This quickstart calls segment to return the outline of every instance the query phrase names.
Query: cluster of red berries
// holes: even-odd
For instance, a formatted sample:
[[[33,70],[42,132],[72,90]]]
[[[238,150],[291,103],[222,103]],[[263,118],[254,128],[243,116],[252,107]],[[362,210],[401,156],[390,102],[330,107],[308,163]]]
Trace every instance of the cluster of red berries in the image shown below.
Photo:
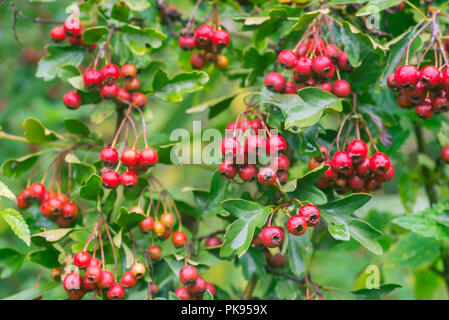
[[[87,50],[92,51],[96,47],[96,43],[89,45],[84,44],[82,37],[82,28],[81,24],[79,20],[73,17],[68,17],[70,18],[66,19],[62,26],[56,26],[51,29],[50,34],[53,41],[57,42],[61,42],[66,39],[71,45],[76,46],[81,46]]]
[[[175,290],[175,294],[179,299],[184,300],[202,300],[206,289],[214,297],[216,291],[214,286],[212,283],[205,281],[201,275],[199,275],[198,270],[194,266],[186,265],[181,268],[179,275],[179,278],[183,286],[179,287]]]
[[[181,49],[188,51],[194,50],[195,48],[202,51],[191,54],[190,61],[193,68],[197,69],[201,69],[209,63],[214,63],[217,68],[224,69],[227,67],[229,62],[227,57],[219,53],[228,46],[230,39],[229,33],[220,27],[215,29],[212,26],[205,24],[199,27],[193,32],[186,29],[182,29],[178,43]]]
[[[184,246],[187,240],[187,235],[181,230],[173,232],[173,227],[175,220],[175,218],[173,214],[169,212],[165,212],[159,217],[161,218],[156,221],[149,215],[143,220],[139,223],[139,227],[142,233],[147,234],[153,231],[157,237],[161,240],[167,239],[171,236],[172,242],[176,248],[180,248]],[[136,206],[131,208],[130,212],[135,212],[145,214],[143,208]]]
[[[336,73],[336,70],[350,71],[354,68],[350,65],[346,52],[342,51],[336,46],[332,44],[326,44],[319,38],[310,38],[307,43],[299,43],[293,50],[287,49],[280,52],[278,56],[278,63],[285,70],[282,74],[277,72],[272,72],[266,75],[264,83],[268,90],[279,93],[292,94],[296,94],[298,90],[308,87],[316,87],[332,93],[338,97],[347,97],[351,92],[351,85],[345,80],[341,80],[338,72],[338,79],[331,83],[330,81]],[[288,70],[292,70],[293,80],[287,81],[283,74]]]
[[[427,119],[431,118],[436,113],[440,113],[449,111],[449,98],[447,91],[449,88],[449,67],[441,71],[434,65],[425,66],[420,71],[417,66],[409,65],[404,65],[397,68],[394,74],[390,74],[387,78],[387,84],[390,90],[399,92],[397,96],[397,104],[402,108],[410,109],[414,108],[415,112],[420,118]]]
[[[119,161],[118,151],[113,147],[104,147],[100,153],[100,157],[106,167],[101,170],[101,176],[104,188],[116,189],[121,184],[127,188],[132,188],[137,184],[138,180],[137,175],[146,172],[147,170],[158,162],[158,155],[155,149],[149,147],[144,149],[139,152],[133,149],[128,148],[123,151],[120,157],[120,162],[116,169],[109,169]],[[127,168],[121,175],[116,171],[121,164],[125,165]]]
[[[103,66],[100,71],[93,69],[87,69],[83,74],[83,80],[85,88],[91,91],[98,90],[102,99],[115,99],[116,102],[120,104],[125,104],[130,103],[135,106],[141,108],[145,106],[147,100],[145,95],[141,92],[137,92],[140,87],[140,81],[137,77],[137,68],[131,64],[125,64],[120,68],[114,64],[110,63]],[[63,97],[63,102],[66,107],[70,109],[77,109],[81,106],[82,102],[80,94],[75,91],[68,91]],[[121,76],[123,80],[123,87],[119,87],[117,83]]]
[[[39,182],[34,182],[29,187],[24,189],[17,197],[17,204],[19,209],[23,210],[28,208],[35,202],[39,203],[42,215],[50,219],[55,219],[57,224],[62,227],[70,226],[78,217],[79,212],[77,206],[72,202],[68,200],[66,195],[61,193],[54,193],[47,191],[45,185]]]
[[[100,260],[91,256],[87,251],[81,251],[76,253],[73,259],[74,265],[84,272],[83,276],[77,272],[68,273],[63,280],[63,286],[67,293],[69,299],[80,299],[84,296],[86,292],[95,291],[100,295],[104,289],[109,300],[120,300],[125,298],[125,290],[136,286],[137,282],[145,275],[146,267],[142,263],[136,262],[131,266],[130,271],[125,272],[122,276],[120,282],[115,282],[113,273],[102,269]],[[151,293],[155,295],[159,290],[157,285],[153,283],[150,286]]]
[[[248,131],[243,146],[236,137],[228,137],[222,140],[221,145],[221,150],[222,154],[225,158],[219,168],[220,173],[224,179],[233,179],[238,173],[241,179],[245,182],[251,182],[257,179],[261,184],[268,185],[276,185],[278,178],[280,183],[285,183],[288,178],[287,172],[289,168],[290,164],[288,157],[283,153],[287,148],[287,144],[284,138],[278,135],[272,135],[266,139],[260,133],[265,132],[262,128],[261,120],[255,119],[251,121],[246,119],[236,124],[235,122],[229,123],[226,129],[231,130],[235,133],[238,131],[244,133]],[[270,166],[264,166],[262,165],[260,169],[254,162],[259,161],[264,154],[270,156]]]
[[[321,189],[333,188],[338,194],[345,194],[352,190],[354,193],[379,191],[383,186],[385,182],[393,179],[395,172],[394,168],[386,154],[378,152],[368,158],[368,148],[365,142],[361,140],[354,140],[348,144],[347,151],[337,151],[333,156],[331,161],[329,161],[329,151],[323,146],[320,147],[322,154],[321,158],[312,157],[309,161],[309,168],[312,170],[316,168],[323,162],[329,167],[322,177],[317,182],[317,186]]]

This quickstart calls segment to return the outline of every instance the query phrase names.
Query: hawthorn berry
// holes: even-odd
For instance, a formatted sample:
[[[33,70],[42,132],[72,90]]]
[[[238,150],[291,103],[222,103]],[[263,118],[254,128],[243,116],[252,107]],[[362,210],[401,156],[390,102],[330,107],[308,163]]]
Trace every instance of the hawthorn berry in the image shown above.
[[[370,166],[372,171],[377,175],[381,175],[387,172],[391,164],[389,158],[386,154],[379,152],[375,154],[370,158]]]
[[[116,171],[112,170],[106,170],[101,176],[103,185],[105,188],[109,188],[113,189],[118,187],[120,183],[120,176]]]
[[[265,76],[264,83],[268,90],[279,93],[281,93],[285,90],[286,84],[286,80],[282,74],[275,72],[271,72]]]
[[[50,217],[57,217],[61,214],[63,207],[64,202],[57,198],[52,198],[47,201],[43,201],[42,203],[46,202],[46,207],[48,211]]]
[[[228,32],[222,29],[219,29],[214,32],[213,33],[211,39],[213,45],[215,45],[218,50],[222,49],[228,46],[228,45],[230,41],[230,37]]]
[[[100,155],[100,159],[106,164],[111,166],[117,163],[118,159],[118,152],[115,148],[111,147],[105,147],[101,150]]]
[[[139,206],[135,206],[133,207],[128,211],[131,212],[135,212],[143,215],[144,214],[145,214],[144,210]]]
[[[44,198],[46,191],[44,184],[38,182],[34,182],[29,186],[30,196],[32,197],[39,202],[41,202]]]
[[[325,56],[317,56],[316,58],[312,60],[312,69],[316,76],[322,79],[330,78],[334,75],[335,69],[329,57]]]
[[[69,91],[65,93],[62,100],[65,106],[70,109],[77,109],[81,106],[82,102],[81,97],[76,91]]]
[[[120,69],[120,74],[125,80],[129,80],[137,76],[137,69],[134,65],[130,64],[124,64]]]
[[[95,283],[101,280],[101,275],[102,271],[100,266],[90,265],[86,268],[85,274],[89,280]]]
[[[415,106],[415,111],[418,117],[419,117],[423,119],[428,119],[432,117],[434,113],[434,109],[433,111],[431,100],[428,98],[426,98],[424,102],[421,104]]]
[[[128,166],[136,164],[138,161],[138,153],[137,151],[133,149],[128,148],[124,150],[123,151],[120,157],[120,160],[123,164]]]
[[[420,82],[422,82],[424,86],[425,87],[429,88],[433,88],[439,85],[440,83],[441,78],[441,74],[437,67],[433,66],[434,65],[430,65],[423,68],[422,68],[419,75],[420,75]]]
[[[152,245],[154,246],[150,246],[147,251],[148,251],[148,254],[152,260],[159,260],[162,254],[161,248],[156,245]]]
[[[186,265],[181,268],[179,275],[179,278],[182,284],[188,286],[193,286],[195,283],[199,275],[197,270],[194,266]]]
[[[129,272],[126,272],[122,275],[121,282],[120,282],[124,289],[125,288],[129,288],[133,287],[137,284],[137,280],[133,273],[128,271]]]
[[[283,154],[279,154],[281,155],[274,157],[275,158],[271,159],[270,166],[277,171],[277,173],[289,170],[290,162],[288,158],[288,157]]]
[[[119,88],[118,92],[117,93],[116,100],[118,100],[120,102],[124,101],[125,102],[130,102],[131,100],[131,96],[129,92],[123,88]]]
[[[76,272],[72,272],[68,274],[67,274],[63,280],[63,286],[66,291],[70,292],[75,293],[82,289],[82,280],[81,276],[77,273]]]
[[[280,64],[282,68],[287,69],[292,69],[295,65],[297,60],[297,56],[296,55],[293,51],[289,49],[284,49],[286,50],[281,51],[278,56],[278,63]]]
[[[449,102],[446,96],[445,90],[444,92],[443,90],[440,94],[432,99],[432,107],[434,112],[439,113],[445,112],[449,111]]]
[[[167,228],[166,227],[161,221],[155,221],[153,229],[157,236],[162,236],[165,232]]]
[[[365,185],[365,180],[360,177],[359,176],[355,174],[348,178],[348,186],[354,191],[361,191]]]
[[[222,245],[222,241],[218,237],[212,236],[213,237],[208,237],[205,242],[205,247],[208,248],[220,246]]]
[[[277,254],[271,255],[269,256],[267,260],[268,265],[274,268],[280,268],[284,266],[286,262],[286,261],[285,257],[281,254],[279,253],[275,253]]]
[[[63,26],[56,26],[51,29],[50,34],[51,38],[56,42],[60,42],[66,39],[66,34]]]
[[[176,248],[180,248],[184,246],[187,240],[187,238],[186,234],[182,231],[177,231],[173,233],[172,237],[172,241],[174,245]]]
[[[236,157],[237,153],[241,146],[239,141],[234,137],[228,137],[224,139],[223,139],[221,143],[221,152],[226,158],[227,159],[231,157]]]
[[[265,139],[261,136],[257,135],[249,135],[245,142],[245,151],[249,154],[255,155],[259,155],[261,152],[265,151],[266,143]]]
[[[306,55],[307,51],[307,44],[303,43],[301,43],[297,49],[295,53],[297,56],[298,57],[302,57]]]
[[[289,218],[287,222],[287,229],[291,234],[296,235],[301,235],[305,233],[307,229],[307,221],[301,216],[297,215]]]
[[[176,289],[174,293],[180,300],[190,300],[191,298],[190,294],[186,288],[184,287],[180,287]]]
[[[107,298],[110,300],[120,300],[124,299],[125,295],[125,291],[121,283],[113,283],[110,287],[107,292]]]
[[[366,158],[368,152],[368,148],[365,142],[361,140],[354,140],[349,143],[349,144],[347,148],[347,151],[350,157],[352,158],[353,164],[357,164],[361,162],[364,158]]]
[[[67,19],[66,19],[63,25],[63,28],[66,34],[73,37],[77,37],[81,35],[81,25],[79,20],[74,18],[69,18]]]
[[[221,175],[224,179],[232,179],[236,176],[237,172],[237,168],[233,165],[231,161],[227,160],[225,160],[220,164],[219,169],[219,171]]]
[[[173,214],[169,212],[165,212],[161,215],[160,220],[167,228],[168,228],[172,227],[174,223],[175,219]]]
[[[320,212],[318,208],[314,205],[310,204],[305,204],[307,205],[303,205],[299,210],[297,214],[306,220],[308,226],[314,226],[318,224],[320,220]]]
[[[194,33],[196,39],[198,43],[203,44],[210,42],[212,40],[214,33],[214,32],[213,28],[209,25],[204,24],[197,28]]]
[[[315,54],[321,54],[324,52],[325,46],[324,42],[319,38],[313,38],[309,40],[307,44],[307,52],[311,53],[313,50]]]
[[[145,105],[147,101],[147,100],[146,96],[142,93],[140,92],[136,92],[138,93],[134,93],[131,97],[131,100],[132,104],[140,108],[143,108]]]
[[[194,36],[184,35],[186,36],[181,36],[178,41],[178,44],[181,49],[186,51],[190,51],[195,49],[196,45],[196,39]]]
[[[336,80],[332,85],[332,92],[335,96],[340,97],[348,97],[351,92],[351,87],[349,83],[345,80]]]
[[[296,94],[297,92],[297,88],[295,84],[296,83],[290,82],[292,81],[288,81],[287,80],[285,89],[284,93],[287,94]]]
[[[370,158],[365,158],[358,164],[357,164],[355,168],[357,175],[363,178],[369,178],[373,173],[371,170]]]
[[[161,234],[156,232],[156,234],[160,240],[165,240],[169,238],[173,231],[173,229],[171,228],[165,228],[165,231]]]
[[[62,211],[62,218],[72,221],[76,220],[78,216],[78,207],[72,202],[67,202],[63,204]]]
[[[353,70],[353,68],[349,61],[349,58],[346,52],[342,51],[344,52],[341,52],[338,58],[338,64],[339,68],[345,71],[347,71],[349,72]]]
[[[380,190],[383,186],[383,182],[381,182],[375,179],[371,179],[366,182],[366,190],[370,192],[375,192]]]
[[[410,65],[404,65],[396,69],[395,73],[395,77],[394,79],[399,88],[408,88],[412,87],[418,83],[419,77],[419,70],[417,67]]]
[[[149,147],[144,149],[139,152],[138,157],[138,161],[141,166],[146,167],[150,167],[154,165],[158,162],[158,154],[155,149]]]
[[[204,54],[200,52],[199,52],[192,54],[190,58],[190,62],[191,66],[195,69],[201,69],[205,66],[206,62],[206,59]]]
[[[338,63],[338,59],[340,52],[340,51],[337,47],[337,46],[330,44],[328,44],[324,49],[324,55],[325,55],[330,58],[333,63],[336,64]]]
[[[114,84],[119,78],[121,73],[120,70],[117,65],[113,64],[108,64],[104,66],[103,66],[100,72],[100,78],[101,82],[105,84],[110,85]]]
[[[334,155],[331,162],[332,169],[339,174],[344,176],[348,176],[352,173],[353,169],[353,164],[351,156],[346,152],[344,151],[339,151],[334,154]]]
[[[266,142],[266,150],[267,154],[271,156],[274,155],[278,154],[286,150],[287,146],[287,144],[284,138],[278,135],[274,135],[270,137],[269,137]]]
[[[73,259],[74,264],[78,267],[82,269],[83,269],[87,268],[90,264],[91,257],[89,253],[85,251],[81,251],[76,253]]]
[[[387,78],[386,82],[389,89],[393,91],[397,91],[399,88],[395,80],[395,76],[394,74],[390,74]]]
[[[113,84],[106,84],[101,87],[100,92],[100,96],[104,99],[110,99],[114,98],[118,95],[119,89],[118,85],[115,83],[111,83]]]
[[[137,184],[138,180],[137,176],[134,172],[128,171],[124,171],[126,172],[123,172],[120,178],[120,181],[123,186],[127,188],[132,188]]]
[[[251,182],[255,180],[257,176],[258,170],[256,165],[252,164],[250,164],[240,167],[238,172],[241,179],[246,182]]]
[[[140,81],[137,77],[130,79],[131,80],[126,80],[124,83],[124,88],[129,92],[133,92],[137,91],[140,87]]]
[[[260,119],[255,119],[251,121],[249,127],[256,133],[263,128],[262,123]]]
[[[150,285],[150,291],[153,296],[157,295],[158,291],[159,293],[159,288],[156,284],[152,283]]]
[[[287,171],[282,171],[277,174],[278,176],[279,181],[281,184],[285,184],[288,180],[288,175]]]
[[[144,220],[139,223],[139,227],[142,233],[148,233],[152,231],[154,226],[154,221],[152,217],[148,216],[148,217],[144,219]]]
[[[209,291],[209,292],[212,296],[213,297],[215,296],[216,292],[215,286],[211,283],[210,282],[206,282],[206,290]]]
[[[273,168],[269,167],[264,167],[259,170],[257,177],[259,182],[265,185],[273,185],[276,183],[277,177],[276,171]]]
[[[278,247],[282,244],[284,236],[284,235],[283,231],[279,228],[275,226],[268,226],[263,229],[260,234],[261,240],[264,245],[269,248],[273,248]]]
[[[443,88],[448,89],[449,89],[449,67],[448,67],[444,69],[441,74],[441,80],[440,84],[441,84]]]
[[[229,59],[225,56],[221,54],[217,54],[215,57],[215,61],[214,62],[216,67],[218,67],[220,69],[226,69],[229,64]]]
[[[302,82],[306,80],[310,77],[312,76],[312,68],[313,60],[308,57],[300,57],[296,62],[294,68],[295,80],[299,80],[296,82]]]
[[[103,270],[101,274],[101,278],[99,284],[99,286],[103,289],[107,289],[111,287],[113,285],[114,281],[114,277],[111,271]]]
[[[447,145],[443,147],[441,151],[441,158],[447,163],[449,163],[449,145]]]
[[[200,296],[206,291],[207,287],[206,282],[202,277],[203,276],[198,275],[194,284],[190,286],[187,287],[187,291],[188,290],[190,294],[197,296],[197,297]]]
[[[320,82],[315,84],[314,87],[319,88],[325,91],[332,93],[333,88],[331,83],[328,81],[324,81],[326,82]]]
[[[94,69],[87,69],[83,74],[83,78],[84,86],[89,90],[95,90],[99,88],[100,86],[100,79],[101,77],[100,72]]]
[[[22,193],[20,193],[17,197],[17,205],[19,209],[23,210],[29,208],[31,204],[26,201],[26,198],[24,194]],[[42,209],[41,210],[42,212]]]
[[[391,163],[390,166],[388,170],[382,175],[376,175],[375,179],[376,178],[378,181],[385,182],[383,181],[388,181],[392,180],[395,174],[394,166]]]

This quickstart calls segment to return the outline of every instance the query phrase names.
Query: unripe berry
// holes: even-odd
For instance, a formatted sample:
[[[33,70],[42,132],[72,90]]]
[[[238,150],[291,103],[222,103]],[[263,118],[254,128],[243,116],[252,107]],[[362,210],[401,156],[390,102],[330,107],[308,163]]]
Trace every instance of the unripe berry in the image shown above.
[[[225,56],[221,54],[217,54],[215,57],[215,66],[219,68],[220,69],[226,69],[229,64],[229,59]]]
[[[187,240],[187,238],[186,234],[182,231],[177,231],[173,233],[172,237],[172,241],[174,245],[176,248],[180,248],[184,246]]]
[[[136,77],[137,73],[137,69],[134,65],[130,64],[124,64],[120,69],[120,73],[122,77],[126,80],[132,79],[132,78]]]
[[[166,227],[161,221],[155,221],[153,229],[157,236],[162,236],[165,232],[167,228]]]
[[[167,228],[168,228],[172,227],[175,221],[174,215],[172,213],[168,212],[165,212],[161,215],[160,220]]]
[[[124,88],[129,92],[133,92],[137,91],[140,87],[140,80],[136,77],[125,81],[124,84]]]

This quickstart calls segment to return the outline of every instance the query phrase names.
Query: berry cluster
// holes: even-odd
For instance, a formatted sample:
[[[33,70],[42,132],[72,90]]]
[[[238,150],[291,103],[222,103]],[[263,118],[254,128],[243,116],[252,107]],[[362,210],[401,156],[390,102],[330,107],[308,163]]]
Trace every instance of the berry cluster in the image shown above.
[[[91,51],[96,48],[96,43],[89,45],[85,44],[82,39],[82,27],[80,21],[72,16],[65,20],[62,26],[56,26],[52,28],[50,32],[50,36],[54,42],[61,42],[66,39],[73,46],[81,46],[87,50]]]
[[[213,284],[209,282],[205,281],[201,275],[199,275],[198,270],[194,266],[188,265],[184,265],[181,269],[179,273],[179,278],[183,286],[179,287],[175,290],[175,294],[179,299],[184,300],[202,300],[206,289],[213,296],[215,296],[215,288]]]
[[[143,149],[139,152],[130,148],[124,149],[119,159],[118,151],[113,147],[104,147],[100,153],[100,157],[106,167],[102,169],[101,176],[104,188],[116,189],[121,184],[127,188],[132,188],[137,184],[138,180],[137,175],[144,173],[158,162],[158,155],[155,149],[148,147]],[[121,175],[117,172],[122,163],[126,168]],[[114,170],[110,168],[115,165],[117,166]]]
[[[280,51],[277,58],[278,63],[284,70],[282,73],[272,72],[265,76],[264,84],[268,90],[279,93],[292,94],[296,94],[298,90],[308,87],[316,87],[332,93],[339,97],[346,97],[350,95],[351,91],[351,85],[345,80],[341,79],[340,71],[352,71],[353,68],[349,62],[347,54],[335,45],[332,36],[330,43],[324,36],[320,24],[322,19],[326,19],[320,16],[311,23],[308,29],[294,48]],[[288,69],[292,71],[288,81],[284,75]],[[330,83],[336,74],[337,80]]]
[[[221,153],[225,158],[218,169],[224,179],[233,179],[238,174],[243,182],[249,182],[257,180],[262,184],[267,185],[275,185],[279,179],[279,183],[285,183],[288,178],[288,171],[290,164],[288,157],[284,153],[287,148],[287,144],[284,138],[276,134],[272,136],[262,117],[257,117],[250,122],[246,117],[243,120],[229,123],[225,129],[233,132],[233,136],[224,138],[221,143]],[[269,166],[266,166],[261,160],[269,156]],[[258,167],[256,162],[261,162]],[[240,143],[241,139],[245,143]],[[268,133],[268,139],[265,138]]]
[[[62,227],[70,226],[78,217],[79,211],[77,206],[73,202],[69,201],[66,195],[62,193],[54,193],[47,191],[45,185],[39,182],[35,182],[21,192],[17,197],[17,205],[19,209],[23,210],[28,208],[35,202],[39,203],[42,215],[50,219],[55,219],[57,224]]]
[[[323,146],[320,147],[323,156],[317,158],[315,157],[310,158],[309,165],[310,171],[316,168],[322,163],[329,166],[322,178],[317,181],[317,186],[322,189],[333,188],[338,194],[345,194],[352,190],[354,193],[379,191],[383,186],[385,182],[391,180],[394,176],[394,168],[386,154],[378,152],[369,157],[367,144],[361,140],[353,140],[348,145],[346,151],[337,151],[329,162],[329,150]]]

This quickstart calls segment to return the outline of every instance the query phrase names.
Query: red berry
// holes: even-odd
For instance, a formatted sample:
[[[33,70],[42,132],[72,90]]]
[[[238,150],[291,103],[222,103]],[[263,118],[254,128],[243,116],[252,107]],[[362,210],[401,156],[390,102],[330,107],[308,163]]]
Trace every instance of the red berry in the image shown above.
[[[184,287],[180,287],[176,289],[174,293],[180,300],[190,300],[191,298],[190,294],[186,288]]]
[[[390,74],[387,78],[386,82],[389,89],[393,91],[397,91],[399,89],[395,80],[395,76],[394,74]]]
[[[30,207],[30,203],[27,202],[26,199],[25,195],[22,193],[20,193],[17,197],[17,204],[18,208],[22,210],[26,209]],[[46,211],[45,209],[45,213],[48,213],[47,209]],[[42,212],[42,208],[41,209],[41,211],[45,216],[44,212]],[[44,200],[43,204],[45,202]],[[42,207],[42,204],[41,206]]]
[[[249,135],[245,142],[245,151],[249,154],[255,155],[259,155],[261,152],[265,151],[266,143],[265,139],[261,136],[257,135]]]
[[[156,245],[153,245],[148,248],[148,254],[152,260],[159,260],[162,254],[161,248]]]
[[[422,82],[418,82],[415,86],[407,89],[403,91],[403,93],[407,99],[411,102],[415,104],[419,104],[425,101],[425,99],[427,91],[424,86]],[[430,104],[430,100],[429,98],[429,102]]]
[[[391,164],[389,158],[386,154],[379,152],[371,156],[370,162],[371,170],[377,175],[381,175],[387,172]]]
[[[94,291],[96,286],[95,287],[95,283],[90,280],[85,274],[83,278],[83,282],[82,286],[85,291]]]
[[[426,98],[424,102],[415,106],[415,111],[418,116],[419,117],[423,119],[428,119],[432,117],[434,113],[431,102],[430,98]]]
[[[58,42],[63,41],[66,37],[65,31],[63,26],[56,26],[51,29],[50,34],[51,38],[56,42]]]
[[[72,202],[67,202],[65,203],[64,203],[62,211],[62,218],[72,221],[76,220],[78,216],[78,207]]]
[[[299,209],[298,215],[302,217],[307,221],[307,225],[310,226],[314,226],[318,224],[320,220],[320,213],[319,209],[315,206],[311,204],[306,204]]]
[[[287,69],[292,69],[295,65],[297,60],[297,56],[296,55],[292,50],[288,49],[281,51],[278,56],[278,62],[281,66],[282,68]]]
[[[286,150],[287,146],[287,144],[284,138],[278,135],[274,135],[270,137],[269,137],[266,142],[266,150],[267,154],[271,156],[274,155],[278,154]]]
[[[321,39],[317,38],[313,38],[309,40],[307,44],[307,50],[310,54],[312,51],[313,50],[315,54],[323,54],[325,48],[325,44],[324,43]]]
[[[338,97],[348,97],[351,92],[351,87],[347,81],[345,80],[337,80],[333,83],[332,88],[332,93]]]
[[[314,87],[319,88],[325,91],[332,93],[333,88],[331,83],[328,81],[324,81],[326,82],[320,82],[315,84]]]
[[[187,240],[187,238],[186,234],[182,231],[177,231],[173,233],[172,237],[172,241],[174,245],[176,248],[180,248],[184,246]]]
[[[441,74],[441,84],[445,89],[449,89],[449,67],[446,67]]]
[[[439,113],[445,112],[449,111],[449,102],[446,96],[446,95],[445,91],[441,91],[440,95],[437,96],[432,99],[432,107],[434,112]]]
[[[90,264],[91,257],[89,253],[85,251],[81,251],[76,253],[73,259],[74,264],[78,267],[82,269],[83,269],[87,268]]]
[[[305,233],[307,228],[307,221],[302,217],[298,215],[297,216],[293,216],[288,219],[287,224],[287,229],[291,234],[296,235],[301,235]]]
[[[223,30],[224,29],[219,29],[214,32],[211,38],[212,43],[216,46],[219,50],[226,47],[229,43],[230,41],[230,37],[227,31]]]
[[[95,90],[99,88],[100,86],[100,76],[101,78],[100,72],[94,69],[87,69],[83,74],[83,81],[86,88],[86,89],[91,90]]]
[[[100,92],[100,96],[105,99],[110,99],[114,98],[118,95],[119,89],[118,85],[116,83],[112,83],[114,84],[108,85],[106,84],[102,86]]]
[[[52,198],[47,201],[43,201],[43,203],[46,202],[46,207],[51,218],[52,217],[56,217],[60,215],[63,209],[63,206],[64,202],[57,198]]]
[[[63,26],[65,33],[70,36],[76,37],[81,35],[81,25],[79,20],[74,18],[69,18],[64,22]]]
[[[286,183],[288,179],[288,175],[287,171],[282,171],[277,173],[279,181],[281,184],[285,184]]]
[[[77,109],[81,106],[82,102],[81,97],[76,91],[69,91],[64,94],[63,99],[62,99],[65,106],[70,109]]]
[[[223,139],[221,143],[221,151],[222,153],[227,159],[231,157],[235,157],[240,148],[240,142],[234,137],[228,137],[224,139]]]
[[[125,288],[129,288],[133,287],[137,284],[137,280],[135,276],[134,276],[132,272],[125,272],[122,277],[121,279],[121,283],[124,289]]]
[[[356,171],[357,175],[363,178],[368,178],[372,176],[373,172],[371,170],[370,158],[366,158],[362,160],[362,162],[357,165],[355,169],[356,169]]]
[[[188,285],[187,289],[191,295],[201,296],[206,290],[207,288],[206,281],[202,278],[203,277],[198,275],[194,284],[195,285],[189,286]]]
[[[307,51],[307,44],[303,43],[302,44],[301,43],[296,51],[297,58],[298,57],[302,57],[306,55]]]
[[[142,93],[141,92],[137,92],[132,95],[131,100],[132,104],[136,106],[141,108],[144,107],[147,101],[147,100],[146,96]]]
[[[122,185],[127,188],[132,188],[137,184],[138,180],[137,176],[134,172],[128,171],[126,171],[122,173],[120,180]]]
[[[341,52],[338,58],[338,64],[339,68],[345,71],[347,71],[349,72],[353,70],[353,68],[350,63],[349,60],[347,53],[343,51],[344,52]]]
[[[348,153],[343,151],[339,151],[334,154],[334,155],[332,159],[331,164],[333,170],[341,175],[346,176],[350,176],[348,175],[352,174],[353,168],[353,164],[352,159]]]
[[[77,273],[73,272],[66,275],[63,281],[63,286],[66,291],[74,293],[79,291],[82,290],[82,280],[81,276]]]
[[[82,40],[81,36],[75,36],[77,37],[69,36],[68,35],[67,40],[72,46],[80,46],[82,42]]]
[[[445,146],[444,146],[441,151],[441,157],[445,162],[449,163],[449,145]]]
[[[119,283],[115,283],[113,284],[112,284],[107,292],[107,298],[110,300],[120,300],[124,299],[125,295],[125,292],[123,286]]]
[[[128,148],[123,151],[121,155],[120,160],[123,164],[127,165],[127,166],[136,164],[138,161],[138,152],[133,149]]]
[[[260,169],[257,176],[259,182],[265,185],[273,185],[275,184],[277,179],[277,175],[274,169],[270,167],[265,167]]]
[[[136,77],[133,78],[125,80],[124,85],[125,90],[130,91],[128,92],[133,92],[137,91],[140,87],[140,80]]]
[[[292,81],[288,81],[287,80],[285,89],[284,93],[287,94],[296,94],[297,92],[297,88],[295,84],[296,83],[290,82]]]
[[[370,192],[375,192],[380,190],[383,186],[383,182],[381,182],[375,179],[371,179],[367,181],[366,186],[366,190]]]
[[[426,88],[433,88],[439,85],[440,84],[441,74],[437,67],[430,65],[421,69],[420,74],[420,80]]]
[[[257,176],[258,170],[255,164],[249,164],[239,168],[239,175],[243,181],[250,182],[255,180]]]
[[[393,179],[395,174],[395,172],[394,168],[392,164],[391,163],[389,169],[385,172],[386,173],[382,175],[378,175],[377,174],[376,179],[382,182],[387,181],[389,181]]]
[[[130,102],[131,100],[131,96],[129,92],[123,88],[119,88],[116,98],[119,102],[123,102],[122,101],[126,102]]]
[[[100,281],[101,279],[101,275],[102,271],[100,266],[95,266],[89,265],[86,270],[85,273],[85,274],[89,280],[95,283]]]
[[[280,172],[286,171],[289,169],[290,163],[288,157],[283,154],[280,155],[272,159],[269,165],[279,173]]]
[[[197,269],[193,266],[187,265],[182,267],[179,274],[179,278],[182,284],[186,285],[187,286],[193,286],[195,283],[199,275]]]
[[[151,148],[144,148],[146,149],[141,150],[139,154],[138,155],[138,160],[140,165],[144,167],[149,167],[155,165],[158,161],[158,155],[155,149]]]
[[[325,56],[317,56],[316,58],[312,60],[312,69],[315,74],[321,79],[332,78],[334,74],[335,70],[335,69],[332,62],[329,57]]]
[[[365,185],[365,180],[361,178],[357,175],[352,175],[348,180],[348,185],[353,191],[358,192],[362,190]]]
[[[286,80],[282,74],[276,72],[272,72],[268,74],[267,74],[264,80],[264,83],[268,90],[275,92],[281,93],[285,90],[286,84]]]
[[[399,93],[396,100],[399,107],[408,109],[413,107],[413,105],[411,101],[409,100],[405,91],[405,89],[402,89]]]
[[[269,248],[273,248],[278,247],[282,244],[284,236],[284,235],[283,231],[279,228],[274,226],[268,226],[263,229],[260,234],[261,240],[264,245]]]
[[[312,76],[312,64],[313,64],[312,60],[308,57],[300,57],[296,62],[295,67],[294,65],[295,80],[300,80],[296,82],[302,82],[306,80],[310,77]]]
[[[203,44],[211,41],[214,34],[214,31],[212,27],[208,25],[202,25],[196,29],[194,33],[195,37],[199,43],[203,43]]]
[[[352,159],[354,165],[355,164],[359,163],[365,158],[366,158],[368,152],[368,148],[365,142],[361,140],[354,140],[349,143],[349,144],[347,148],[347,151],[349,155]]]
[[[103,185],[105,188],[109,188],[113,189],[118,187],[120,183],[120,176],[116,171],[112,170],[106,170],[101,176]]]
[[[178,44],[181,49],[186,51],[190,51],[196,48],[196,38],[193,36],[185,35],[187,36],[180,37],[178,41]]]
[[[120,75],[126,80],[128,80],[134,78],[137,74],[137,69],[134,65],[130,64],[124,64],[120,69]]]
[[[395,74],[395,81],[398,86],[398,87],[402,88],[406,87],[407,88],[411,87],[417,84],[419,79],[419,71],[417,67],[410,65],[405,65],[396,69]]]
[[[117,65],[113,64],[108,64],[104,66],[103,66],[100,72],[100,76],[101,82],[108,85],[112,85],[113,84],[119,79],[120,75],[120,70]]]
[[[101,280],[100,278],[99,286],[103,289],[107,289],[111,287],[112,286],[114,282],[114,278],[112,272],[108,271],[102,271]]]
[[[152,283],[150,285],[150,291],[153,296],[157,295],[158,291],[159,293],[159,288],[156,284]]]
[[[30,195],[39,202],[41,202],[44,198],[46,192],[46,188],[45,187],[42,183],[36,182],[34,183],[32,183],[29,188],[30,192]]]
[[[215,287],[212,283],[208,282],[206,282],[206,290],[209,291],[213,298],[215,295],[216,291]]]
[[[205,242],[205,247],[208,248],[220,246],[222,245],[222,240],[221,242],[220,238],[216,237],[212,236],[214,237],[208,237]]]
[[[190,58],[190,62],[191,66],[195,69],[201,69],[205,66],[206,62],[206,59],[204,54],[200,52],[199,52],[192,54],[192,56]]]
[[[328,56],[332,61],[335,64],[339,63],[338,62],[338,58],[340,54],[340,50],[334,45],[330,44],[324,48],[324,55]]]
[[[236,167],[232,164],[232,162],[228,160],[224,160],[219,167],[219,171],[221,175],[224,179],[232,179],[236,176],[237,172],[237,171]]]
[[[255,119],[251,121],[250,124],[251,129],[253,129],[256,134],[259,133],[257,132],[263,128],[262,123],[259,119]]]
[[[118,153],[116,149],[111,147],[104,147],[100,153],[100,157],[103,162],[108,165],[114,165],[118,160]]]
[[[152,217],[148,216],[148,217],[144,219],[144,220],[139,223],[139,227],[142,233],[147,233],[151,232],[154,226],[154,221]]]

